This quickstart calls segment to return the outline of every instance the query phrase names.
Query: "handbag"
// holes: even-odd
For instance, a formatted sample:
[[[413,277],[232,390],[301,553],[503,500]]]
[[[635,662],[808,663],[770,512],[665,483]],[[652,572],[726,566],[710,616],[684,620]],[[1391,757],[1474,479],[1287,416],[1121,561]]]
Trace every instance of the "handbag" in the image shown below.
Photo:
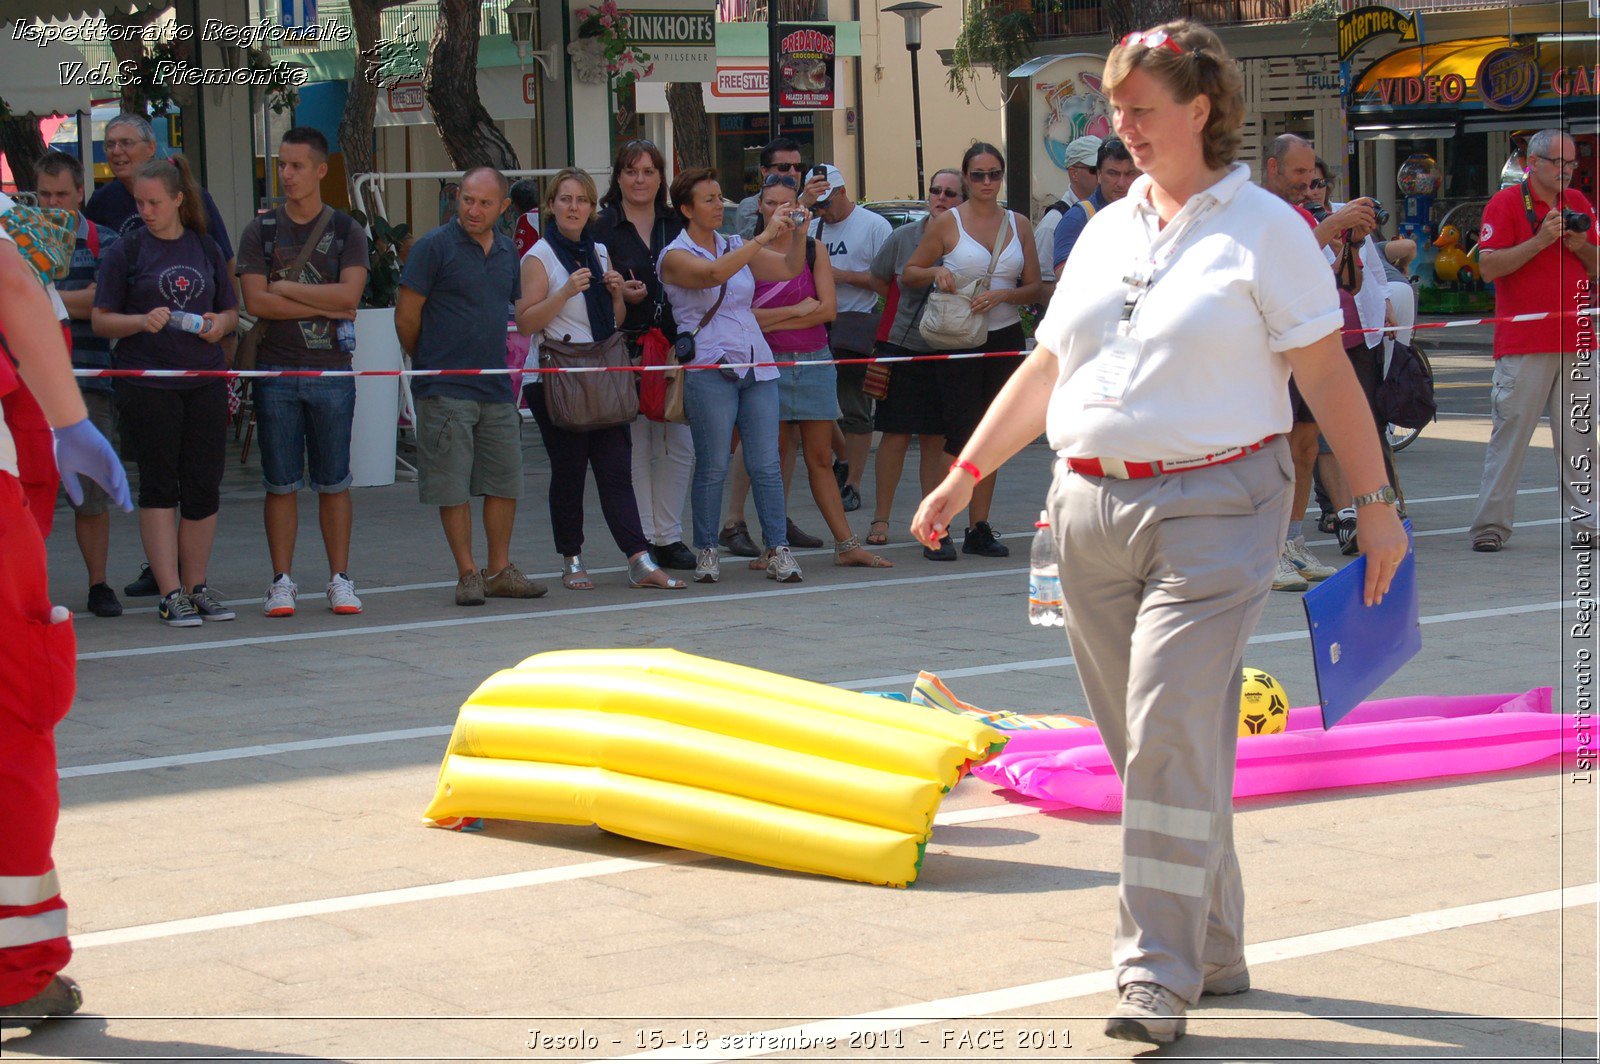
[[[685,404],[686,364],[694,360],[696,353],[696,336],[713,318],[725,299],[727,286],[725,281],[720,287],[717,299],[692,332],[681,333],[672,343],[672,355],[677,364],[662,374],[666,379],[663,418],[667,423],[686,423],[688,419]]]
[[[988,339],[987,315],[973,313],[971,306],[972,300],[988,290],[994,273],[997,269],[1007,234],[1015,228],[1009,210],[1006,215],[1006,225],[998,228],[987,274],[957,288],[955,292],[945,292],[934,287],[926,302],[918,328],[925,341],[935,350],[971,350],[981,346]]]
[[[267,330],[268,319],[258,317],[250,328],[239,340],[231,366],[236,370],[255,370],[258,365],[258,350]],[[325,205],[321,214],[294,261],[280,276],[285,277],[298,277],[333,216],[333,209]],[[263,256],[270,275],[276,240],[276,230],[279,223],[278,208],[262,217]]]
[[[1411,429],[1421,429],[1438,416],[1432,373],[1427,363],[1413,347],[1395,340],[1389,366],[1377,389],[1375,403],[1376,413],[1383,422]]]
[[[546,404],[552,421],[557,427],[571,431],[590,431],[631,423],[639,414],[639,396],[637,386],[630,373],[605,371],[631,367],[624,334],[617,330],[604,340],[586,343],[575,343],[546,336],[540,347],[541,361],[555,368],[600,370],[595,372],[549,374],[543,382]]]
[[[641,372],[639,384],[639,401],[640,413],[649,420],[656,422],[666,422],[668,375],[674,372],[681,375],[682,371],[670,362],[671,345],[659,327],[652,327],[644,333],[639,342],[641,367],[671,367],[671,369]]]

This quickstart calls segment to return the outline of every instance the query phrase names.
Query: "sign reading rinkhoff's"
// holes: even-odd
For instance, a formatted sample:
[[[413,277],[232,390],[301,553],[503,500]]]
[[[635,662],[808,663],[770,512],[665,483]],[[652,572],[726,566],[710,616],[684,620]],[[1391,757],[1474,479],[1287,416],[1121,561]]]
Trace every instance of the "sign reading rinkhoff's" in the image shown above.
[[[619,0],[623,42],[648,54],[655,69],[645,80],[652,82],[710,82],[715,75],[716,30],[714,0]]]

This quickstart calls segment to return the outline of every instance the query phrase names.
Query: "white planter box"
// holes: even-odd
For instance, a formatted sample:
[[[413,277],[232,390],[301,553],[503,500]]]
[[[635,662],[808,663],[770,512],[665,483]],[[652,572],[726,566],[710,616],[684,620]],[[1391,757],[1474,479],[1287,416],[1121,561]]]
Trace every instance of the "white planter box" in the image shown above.
[[[400,377],[358,377],[356,381],[356,401],[351,450],[351,471],[354,487],[391,485],[396,480],[396,450],[400,395]],[[356,320],[356,350],[353,357],[353,368],[360,370],[398,370],[403,368],[402,354],[395,328],[393,309],[359,309]]]

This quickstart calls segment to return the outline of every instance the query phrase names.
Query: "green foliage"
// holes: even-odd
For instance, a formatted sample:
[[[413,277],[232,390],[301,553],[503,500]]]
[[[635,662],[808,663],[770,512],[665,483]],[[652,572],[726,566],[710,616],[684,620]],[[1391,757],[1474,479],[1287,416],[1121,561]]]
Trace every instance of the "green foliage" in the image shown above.
[[[1014,0],[971,0],[962,28],[956,40],[947,79],[950,90],[969,101],[969,91],[977,82],[977,66],[988,66],[1003,75],[1031,58],[1036,32],[1032,5]]]
[[[1291,13],[1290,17],[1291,21],[1314,22],[1335,21],[1342,12],[1342,5],[1340,0],[1312,0],[1307,5]]]
[[[369,274],[361,302],[363,308],[389,308],[395,305],[402,271],[398,249],[411,233],[407,224],[392,225],[385,219],[379,217],[370,220],[369,259]],[[348,212],[357,223],[365,227],[369,225],[369,220],[363,211],[355,209]]]

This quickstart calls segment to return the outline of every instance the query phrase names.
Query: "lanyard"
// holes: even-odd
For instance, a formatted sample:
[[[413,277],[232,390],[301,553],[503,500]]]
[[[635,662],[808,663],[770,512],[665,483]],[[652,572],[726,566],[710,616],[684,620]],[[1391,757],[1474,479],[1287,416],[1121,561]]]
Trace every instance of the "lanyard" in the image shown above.
[[[1186,218],[1161,249],[1156,251],[1153,244],[1159,239],[1160,231],[1151,234],[1149,218],[1143,219],[1146,234],[1150,239],[1151,249],[1146,260],[1135,264],[1127,275],[1122,279],[1127,288],[1121,319],[1131,329],[1142,301],[1173,263],[1182,246],[1196,229],[1218,205],[1216,198],[1210,198],[1208,202]],[[1180,214],[1189,207],[1187,203]]]

